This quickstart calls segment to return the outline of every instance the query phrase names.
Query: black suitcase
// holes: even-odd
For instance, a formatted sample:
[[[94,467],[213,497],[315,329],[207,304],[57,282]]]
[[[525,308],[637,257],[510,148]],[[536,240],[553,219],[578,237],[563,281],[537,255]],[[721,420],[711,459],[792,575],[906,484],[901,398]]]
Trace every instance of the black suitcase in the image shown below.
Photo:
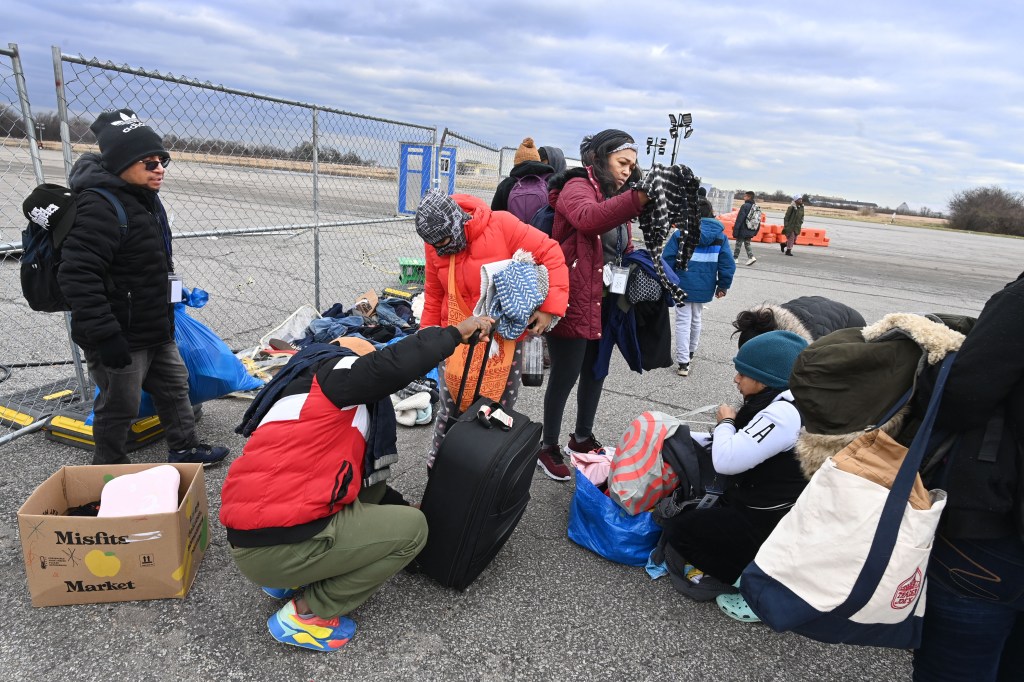
[[[478,379],[475,402],[460,416],[453,418],[436,456],[420,507],[427,519],[429,531],[426,545],[417,558],[419,569],[444,586],[465,590],[489,564],[510,536],[526,509],[540,445],[542,427],[519,412],[503,409],[491,400],[479,396],[480,381]],[[471,344],[456,406],[461,404],[475,344]],[[480,371],[481,380],[486,366],[486,355]]]

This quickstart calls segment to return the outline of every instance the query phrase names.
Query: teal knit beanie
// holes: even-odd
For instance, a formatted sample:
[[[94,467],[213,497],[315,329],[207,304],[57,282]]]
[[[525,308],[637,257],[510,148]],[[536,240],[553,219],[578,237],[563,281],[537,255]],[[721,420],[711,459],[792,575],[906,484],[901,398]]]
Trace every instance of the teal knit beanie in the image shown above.
[[[776,330],[759,335],[744,343],[733,360],[737,372],[775,389],[787,389],[793,365],[798,355],[809,344],[804,338],[792,332]]]

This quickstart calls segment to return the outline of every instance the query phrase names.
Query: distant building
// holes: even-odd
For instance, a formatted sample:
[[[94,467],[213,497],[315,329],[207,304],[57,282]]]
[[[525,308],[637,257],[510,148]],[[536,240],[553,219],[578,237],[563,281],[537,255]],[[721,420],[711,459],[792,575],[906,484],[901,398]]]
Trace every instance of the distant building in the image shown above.
[[[910,208],[906,202],[902,202],[896,209],[896,214],[908,214],[912,212]]]
[[[813,195],[808,195],[808,203],[818,207],[826,207],[846,210],[877,209],[878,205],[872,202],[865,202],[849,200],[839,197],[833,197]]]

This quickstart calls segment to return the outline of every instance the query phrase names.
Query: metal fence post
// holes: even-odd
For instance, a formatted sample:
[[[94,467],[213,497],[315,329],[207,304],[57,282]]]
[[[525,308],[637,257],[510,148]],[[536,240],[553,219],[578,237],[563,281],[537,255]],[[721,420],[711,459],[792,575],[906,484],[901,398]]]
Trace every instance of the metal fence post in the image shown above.
[[[35,121],[31,113],[31,109],[19,53],[16,44],[9,42],[12,66],[26,133],[29,141],[29,151],[37,184],[41,184],[45,181],[36,133]]]
[[[312,169],[314,226],[313,235],[314,285],[314,303],[317,311],[322,310],[321,301],[320,264],[320,230],[319,207],[319,142],[318,109],[314,106],[312,110]]]
[[[72,147],[62,63],[60,50],[59,46],[52,46],[52,52],[54,63],[54,73],[60,125],[60,135],[65,171],[65,181],[69,180],[72,167]],[[71,321],[70,312],[64,312],[65,324],[75,373],[78,384],[79,397],[84,402],[90,401],[92,397],[87,390],[88,386],[82,364],[81,356],[77,344],[72,340]]]
[[[69,178],[73,163],[72,158],[72,146],[70,133],[67,103],[61,55],[61,49],[57,46],[52,46],[52,51],[58,112],[60,124],[60,137],[63,155],[65,174],[65,179]]]

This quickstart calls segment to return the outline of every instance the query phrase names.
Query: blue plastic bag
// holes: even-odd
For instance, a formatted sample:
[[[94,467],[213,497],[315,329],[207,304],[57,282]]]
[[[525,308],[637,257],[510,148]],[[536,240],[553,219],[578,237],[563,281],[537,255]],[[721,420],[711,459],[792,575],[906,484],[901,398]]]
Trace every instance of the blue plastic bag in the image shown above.
[[[655,522],[649,511],[634,516],[630,515],[603,493],[579,471],[575,470],[576,489],[570,505],[567,535],[572,541],[614,562],[641,567],[645,566],[651,553],[658,543],[662,530]]]
[[[174,305],[175,327],[175,339],[182,359],[189,372],[189,401],[194,405],[235,392],[262,388],[263,382],[249,375],[241,362],[219,336],[207,327],[187,314],[186,305],[198,308],[205,305],[210,295],[205,290],[197,289],[183,289],[183,302]],[[157,412],[149,394],[143,390],[138,417],[154,416]],[[85,423],[91,425],[93,416],[91,412]]]
[[[242,363],[218,335],[203,324],[189,316],[184,303],[177,303],[175,307],[175,338],[182,358],[189,372],[189,395],[192,405],[223,396],[236,391],[243,391],[262,388],[263,382],[249,375]]]

